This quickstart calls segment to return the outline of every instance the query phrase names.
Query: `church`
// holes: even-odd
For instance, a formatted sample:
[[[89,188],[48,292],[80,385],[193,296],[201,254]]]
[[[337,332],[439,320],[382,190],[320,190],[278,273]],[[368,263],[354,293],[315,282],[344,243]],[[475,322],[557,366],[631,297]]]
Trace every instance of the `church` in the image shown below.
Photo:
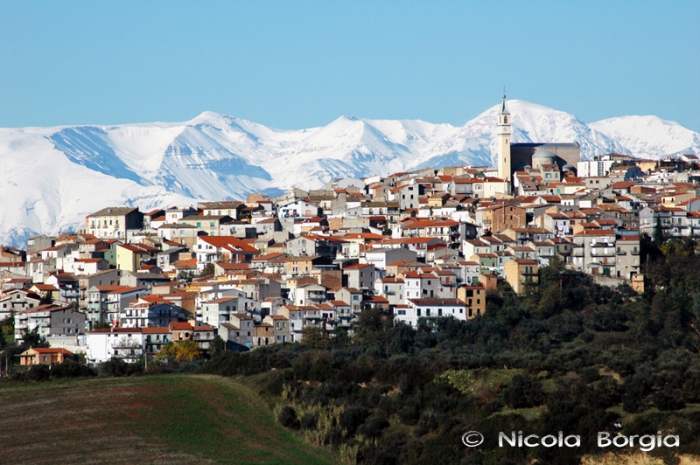
[[[511,116],[506,105],[506,97],[504,93],[500,114],[498,114],[498,177],[512,183],[514,180],[513,176],[515,172],[535,170],[542,172],[554,169],[561,173],[567,171],[573,172],[580,161],[580,147],[578,143],[553,143],[549,142],[527,143],[511,143]]]

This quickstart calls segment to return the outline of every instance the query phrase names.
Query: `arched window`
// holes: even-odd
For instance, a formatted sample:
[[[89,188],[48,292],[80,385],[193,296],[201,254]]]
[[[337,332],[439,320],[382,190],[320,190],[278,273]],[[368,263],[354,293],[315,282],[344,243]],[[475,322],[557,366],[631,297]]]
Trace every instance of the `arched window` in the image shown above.
[[[507,124],[508,122],[508,117],[506,116],[504,116],[504,124]]]

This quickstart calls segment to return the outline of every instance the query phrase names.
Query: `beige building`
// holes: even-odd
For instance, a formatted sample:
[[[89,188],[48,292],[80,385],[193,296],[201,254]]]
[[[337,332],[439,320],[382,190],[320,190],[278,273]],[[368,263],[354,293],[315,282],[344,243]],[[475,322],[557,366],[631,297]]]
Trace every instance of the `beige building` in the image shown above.
[[[538,284],[538,265],[536,261],[528,259],[512,259],[505,264],[504,271],[507,281],[517,294],[521,294],[528,285],[534,285]]]
[[[466,318],[471,319],[478,315],[483,315],[486,310],[486,289],[481,286],[462,286],[457,289],[457,299],[466,305]]]
[[[101,210],[86,217],[85,226],[86,232],[100,238],[110,238],[125,239],[127,236],[127,230],[136,230],[141,229],[143,222],[143,215],[138,208],[124,207],[109,207]]]

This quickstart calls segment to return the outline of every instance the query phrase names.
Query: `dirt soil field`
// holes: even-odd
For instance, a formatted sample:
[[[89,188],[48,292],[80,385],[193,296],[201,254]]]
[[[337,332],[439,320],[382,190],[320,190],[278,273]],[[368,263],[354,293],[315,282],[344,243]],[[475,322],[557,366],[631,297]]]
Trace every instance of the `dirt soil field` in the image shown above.
[[[216,377],[178,375],[99,379],[44,383],[0,384],[0,464],[219,464],[322,464],[337,463],[337,459],[326,453],[312,448],[276,423],[272,414],[255,393],[235,381]]]

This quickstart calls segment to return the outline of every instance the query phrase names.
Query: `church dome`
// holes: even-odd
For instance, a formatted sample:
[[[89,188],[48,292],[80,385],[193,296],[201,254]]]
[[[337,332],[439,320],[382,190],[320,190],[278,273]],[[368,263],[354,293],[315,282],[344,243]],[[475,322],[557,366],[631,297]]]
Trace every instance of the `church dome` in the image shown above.
[[[548,159],[552,161],[552,162],[556,159],[556,155],[553,153],[545,149],[540,148],[536,150],[532,157],[533,158]]]

